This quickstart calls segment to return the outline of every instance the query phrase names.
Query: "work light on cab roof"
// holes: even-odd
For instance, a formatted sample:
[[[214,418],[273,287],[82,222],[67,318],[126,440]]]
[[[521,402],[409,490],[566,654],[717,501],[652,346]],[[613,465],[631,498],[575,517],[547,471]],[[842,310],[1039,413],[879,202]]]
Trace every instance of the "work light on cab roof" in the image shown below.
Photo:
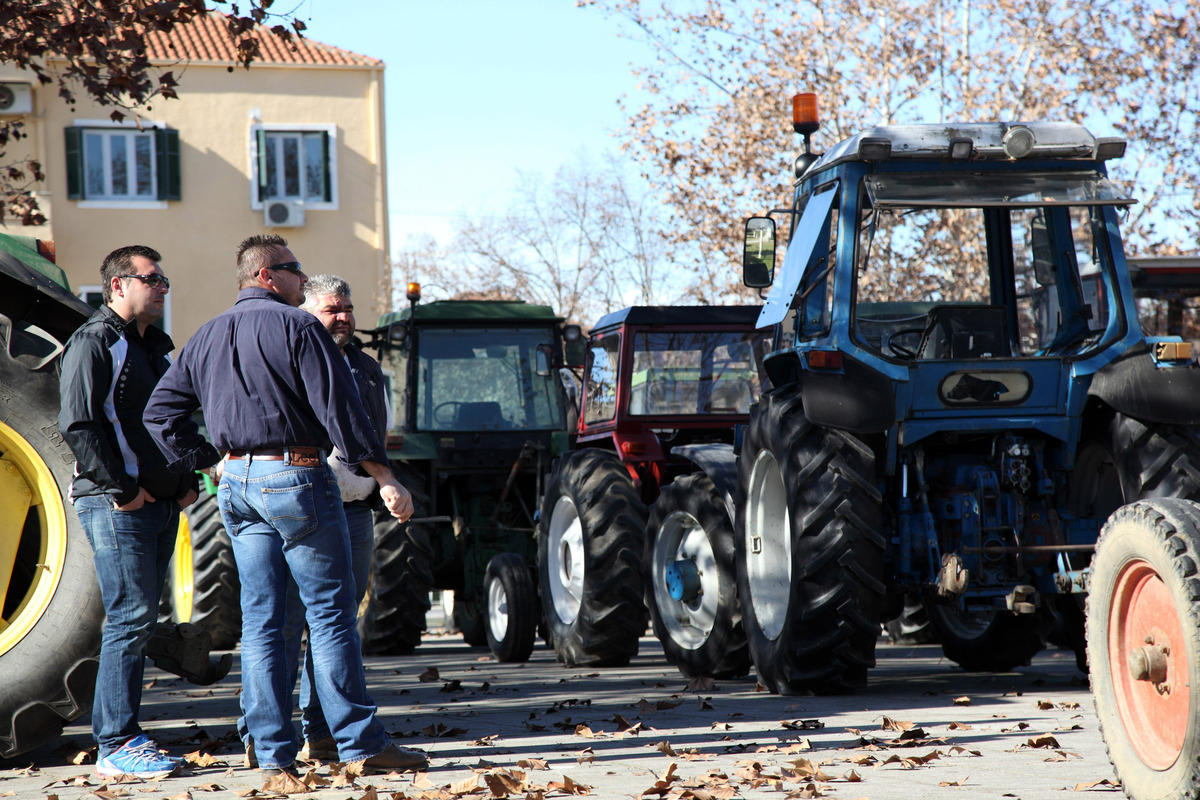
[[[421,298],[421,285],[417,282],[408,282],[406,289],[406,297],[410,302],[417,303]]]
[[[819,158],[811,150],[810,136],[820,128],[817,101],[817,95],[813,93],[796,93],[792,99],[793,131],[804,136],[804,152],[797,156],[794,166],[794,176],[799,177]]]

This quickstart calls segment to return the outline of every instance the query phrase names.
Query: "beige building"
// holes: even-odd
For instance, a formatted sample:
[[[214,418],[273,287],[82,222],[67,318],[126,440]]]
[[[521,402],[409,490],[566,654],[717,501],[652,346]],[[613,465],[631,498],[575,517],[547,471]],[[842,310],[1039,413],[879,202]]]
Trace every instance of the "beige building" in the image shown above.
[[[384,62],[305,39],[290,47],[264,30],[262,58],[248,70],[238,66],[220,15],[213,14],[166,35],[150,35],[151,62],[174,73],[179,82],[177,100],[157,100],[143,111],[141,121],[112,122],[109,110],[82,99],[73,111],[58,97],[56,85],[40,86],[12,66],[0,65],[0,114],[24,116],[28,138],[8,147],[5,161],[25,154],[41,162],[46,179],[35,192],[49,223],[41,228],[26,228],[12,221],[0,230],[54,240],[58,264],[64,269],[74,290],[84,296],[98,291],[98,269],[104,255],[116,247],[137,242],[159,250],[172,283],[165,326],[179,347],[206,321],[232,304],[236,295],[234,251],[240,239],[255,233],[277,233],[286,237],[308,275],[334,271],[350,281],[363,325],[373,320],[389,252],[384,135]]]

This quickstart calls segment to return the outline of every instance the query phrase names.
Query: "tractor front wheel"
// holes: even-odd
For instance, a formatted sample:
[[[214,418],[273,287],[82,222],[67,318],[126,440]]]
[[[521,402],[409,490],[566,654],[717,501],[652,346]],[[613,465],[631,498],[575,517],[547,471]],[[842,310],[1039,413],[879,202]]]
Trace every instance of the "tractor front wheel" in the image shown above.
[[[927,596],[925,604],[936,639],[941,643],[944,655],[968,672],[1006,672],[1018,666],[1028,665],[1032,658],[1045,647],[1040,632],[1042,621],[1037,614],[1015,614],[1005,609],[964,610],[957,602]]]
[[[1200,534],[1200,506],[1184,499],[1142,501],[1118,509],[1103,527],[1092,563],[1093,571],[1087,603],[1087,647],[1093,692],[1102,735],[1125,793],[1136,800],[1197,797],[1200,792]]]
[[[538,561],[540,594],[551,639],[559,661],[569,665],[600,666],[625,666],[638,649],[638,639],[646,631],[647,611],[643,599],[642,558],[647,511],[626,468],[614,454],[590,448],[564,455],[551,477],[543,501],[538,537]]]
[[[487,613],[486,628],[487,644],[499,662],[525,662],[531,654],[540,610],[537,606],[536,587],[528,565],[520,555],[515,553],[501,553],[492,557],[487,566],[484,583]]]
[[[724,501],[709,478],[702,473],[681,476],[663,489],[650,511],[646,535],[644,566],[648,606],[655,632],[667,658],[684,676],[725,678],[746,675],[751,664],[737,594],[733,526]]]

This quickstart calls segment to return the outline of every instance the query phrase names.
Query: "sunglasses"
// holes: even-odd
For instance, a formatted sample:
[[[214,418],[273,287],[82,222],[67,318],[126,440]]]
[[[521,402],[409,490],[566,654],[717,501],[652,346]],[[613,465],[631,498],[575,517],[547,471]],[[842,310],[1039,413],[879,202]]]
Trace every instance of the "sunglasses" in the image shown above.
[[[169,279],[163,275],[155,273],[147,275],[135,274],[129,274],[118,276],[123,279],[130,278],[139,280],[153,290],[157,290],[160,286],[169,290],[170,286]]]
[[[286,271],[298,276],[302,275],[303,273],[300,262],[296,261],[269,266],[268,269],[275,270],[281,270]]]

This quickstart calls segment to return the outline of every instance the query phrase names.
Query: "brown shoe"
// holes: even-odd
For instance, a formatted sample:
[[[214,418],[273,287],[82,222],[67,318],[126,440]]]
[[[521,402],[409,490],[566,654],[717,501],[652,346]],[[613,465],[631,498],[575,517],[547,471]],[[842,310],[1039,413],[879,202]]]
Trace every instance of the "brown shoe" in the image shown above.
[[[429,764],[428,759],[425,754],[421,751],[398,747],[393,743],[383,751],[366,759],[349,763],[361,765],[363,774],[368,774],[374,772],[397,772],[418,771],[426,769]]]
[[[298,758],[308,761],[314,760],[331,761],[338,762],[338,753],[337,744],[334,738],[328,737],[317,741],[306,741],[300,751]]]
[[[244,767],[248,769],[257,769],[257,762],[253,740],[248,740],[245,746]]]

